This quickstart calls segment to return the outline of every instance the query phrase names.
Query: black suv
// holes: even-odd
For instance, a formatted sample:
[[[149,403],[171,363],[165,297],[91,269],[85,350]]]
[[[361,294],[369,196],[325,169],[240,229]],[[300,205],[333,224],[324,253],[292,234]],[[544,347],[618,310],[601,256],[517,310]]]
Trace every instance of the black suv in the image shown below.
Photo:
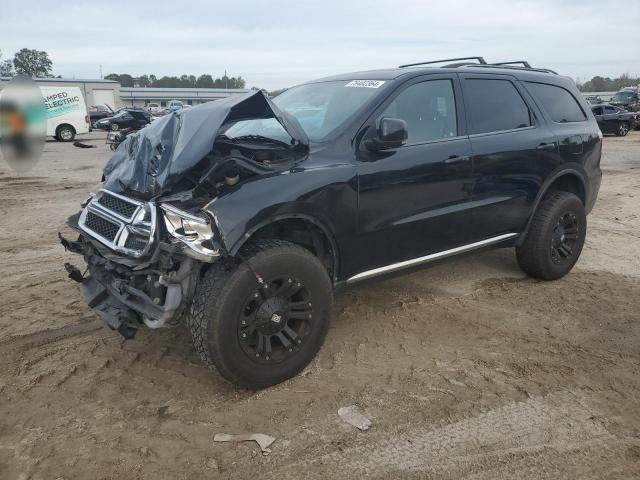
[[[80,234],[77,240],[60,239],[66,248],[84,256],[89,275],[66,263],[70,277],[81,282],[86,302],[111,327],[130,339],[141,326],[160,328],[186,322],[202,360],[236,385],[255,388],[276,384],[299,373],[319,351],[328,329],[334,289],[484,248],[515,247],[519,264],[531,276],[552,281],[568,273],[581,254],[586,232],[586,215],[595,203],[601,179],[600,161],[603,138],[589,107],[570,78],[527,66],[488,64],[479,56],[476,63],[459,62],[435,68],[430,63],[335,76],[293,87],[271,101],[259,91],[174,112],[127,138],[104,168],[103,189],[91,196],[67,223]]]

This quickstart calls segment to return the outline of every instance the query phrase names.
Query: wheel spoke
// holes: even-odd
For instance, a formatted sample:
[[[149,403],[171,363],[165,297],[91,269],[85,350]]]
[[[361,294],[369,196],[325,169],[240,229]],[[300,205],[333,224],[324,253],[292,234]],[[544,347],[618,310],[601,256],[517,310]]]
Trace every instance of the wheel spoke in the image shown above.
[[[300,283],[294,279],[291,279],[291,282],[287,281],[290,279],[284,281],[272,294],[274,296],[278,296],[286,298],[290,298],[294,296],[302,287]]]
[[[565,258],[569,257],[571,254],[571,250],[568,246],[563,244],[559,248],[559,252],[561,252]]]
[[[290,338],[293,343],[299,343],[299,337],[297,333],[287,325],[285,325],[282,331],[284,333]]]
[[[309,308],[310,309],[302,310],[290,310],[289,314],[289,318],[293,319],[306,320],[312,318],[312,314],[313,310]]]
[[[565,233],[565,239],[570,240],[576,240],[578,237],[577,233]]]
[[[289,349],[292,344],[286,337],[282,332],[278,332],[276,335],[284,347],[285,349]]]
[[[258,345],[257,345],[255,350],[256,352],[256,356],[261,356],[265,348],[265,336],[261,334],[258,334]]]

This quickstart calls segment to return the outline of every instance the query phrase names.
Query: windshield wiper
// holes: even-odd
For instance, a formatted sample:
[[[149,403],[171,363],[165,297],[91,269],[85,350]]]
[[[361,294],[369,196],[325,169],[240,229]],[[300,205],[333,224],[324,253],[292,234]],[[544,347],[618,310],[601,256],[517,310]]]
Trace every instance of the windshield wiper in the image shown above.
[[[292,146],[290,143],[260,135],[254,134],[248,134],[231,138],[230,140],[235,143],[239,141],[261,143],[282,146],[289,148]]]

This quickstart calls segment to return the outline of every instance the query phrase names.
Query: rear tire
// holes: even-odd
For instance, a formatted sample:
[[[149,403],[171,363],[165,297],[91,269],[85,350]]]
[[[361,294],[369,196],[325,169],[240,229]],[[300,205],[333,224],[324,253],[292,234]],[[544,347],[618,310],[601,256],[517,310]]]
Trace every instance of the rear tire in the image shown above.
[[[619,136],[625,136],[627,135],[629,130],[629,126],[627,123],[623,122],[621,122],[616,131],[616,135]]]
[[[74,140],[76,134],[75,130],[72,126],[64,124],[66,125],[61,125],[56,129],[56,133],[55,138],[59,141],[66,142],[70,142]]]
[[[253,389],[268,387],[293,377],[305,368],[318,352],[327,334],[333,298],[331,281],[321,262],[307,250],[295,244],[279,240],[262,240],[243,250],[243,263],[221,261],[208,270],[200,279],[186,319],[196,350],[205,364],[216,369],[228,381],[238,386]]]
[[[584,206],[579,198],[572,193],[559,191],[552,191],[546,194],[535,213],[523,244],[516,248],[517,259],[522,270],[532,277],[548,280],[554,280],[562,277],[570,271],[578,260],[584,244],[587,224]]]

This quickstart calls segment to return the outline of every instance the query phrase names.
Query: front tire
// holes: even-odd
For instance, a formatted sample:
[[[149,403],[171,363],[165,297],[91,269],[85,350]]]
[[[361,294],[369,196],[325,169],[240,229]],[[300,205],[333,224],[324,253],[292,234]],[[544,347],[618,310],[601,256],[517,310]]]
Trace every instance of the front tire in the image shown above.
[[[559,191],[551,191],[544,197],[535,213],[524,242],[515,249],[518,262],[523,271],[533,277],[548,280],[554,280],[562,277],[570,271],[578,260],[584,244],[587,224],[584,206],[579,198],[572,193]]]
[[[119,129],[119,125],[116,123],[111,123],[109,127],[111,131],[118,131]]]
[[[331,281],[321,262],[307,250],[293,243],[277,240],[261,240],[244,251],[244,261],[239,264],[222,261],[211,268],[200,279],[187,318],[187,324],[192,336],[194,347],[205,364],[216,369],[228,381],[238,386],[253,389],[262,388],[277,384],[298,374],[317,354],[327,334],[333,298]]]

